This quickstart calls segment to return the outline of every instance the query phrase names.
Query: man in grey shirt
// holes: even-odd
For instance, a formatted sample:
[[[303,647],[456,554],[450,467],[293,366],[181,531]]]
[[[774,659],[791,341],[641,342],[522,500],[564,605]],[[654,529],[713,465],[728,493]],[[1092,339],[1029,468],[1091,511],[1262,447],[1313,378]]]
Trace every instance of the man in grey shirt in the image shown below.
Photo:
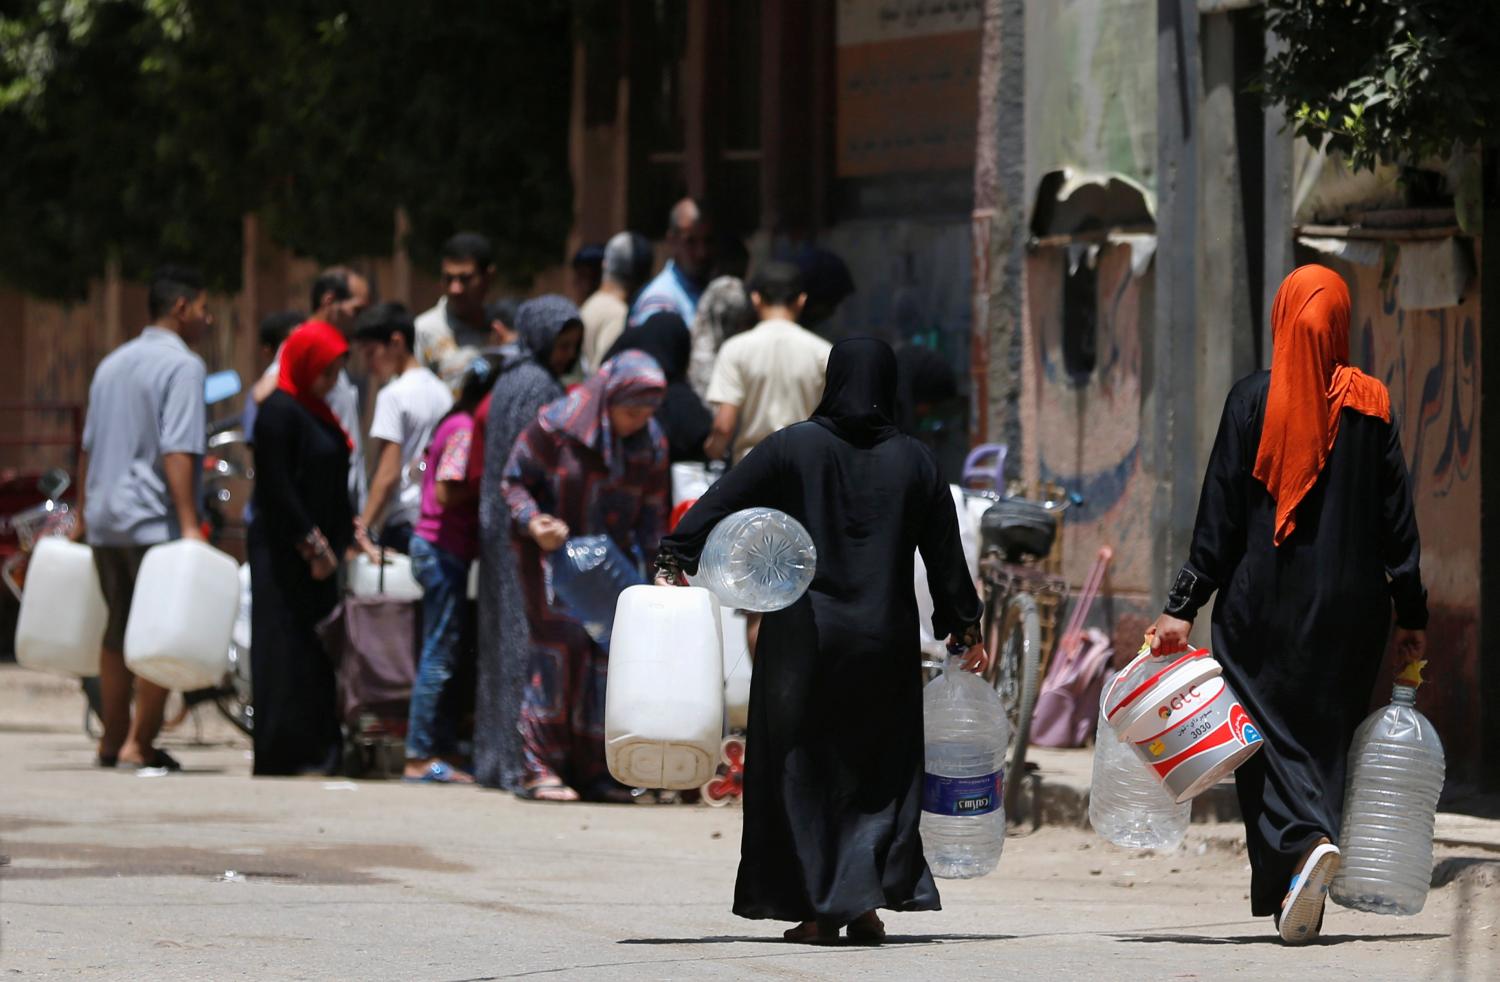
[[[133,675],[125,664],[122,646],[140,561],[149,547],[178,538],[202,539],[198,517],[201,458],[205,448],[204,362],[189,349],[211,322],[202,281],[195,271],[179,267],[159,269],[150,286],[147,304],[153,324],[102,360],[92,379],[82,445],[82,524],[74,531],[90,544],[109,616],[101,655],[100,677],[104,731],[98,745],[98,764],[107,768],[120,764],[178,769],[177,761],[154,746],[162,721],[168,690]]]

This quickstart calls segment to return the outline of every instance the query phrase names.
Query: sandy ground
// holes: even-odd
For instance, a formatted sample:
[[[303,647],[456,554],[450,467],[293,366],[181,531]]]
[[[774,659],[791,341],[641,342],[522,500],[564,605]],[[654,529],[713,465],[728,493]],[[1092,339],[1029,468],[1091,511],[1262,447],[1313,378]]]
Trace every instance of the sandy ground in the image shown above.
[[[246,743],[211,717],[166,741],[188,768],[183,774],[156,778],[96,770],[80,727],[82,700],[68,684],[0,665],[0,920],[0,973],[27,978],[257,979],[738,978],[1137,978],[1500,979],[1500,846],[1440,846],[1428,907],[1416,918],[1379,918],[1330,906],[1322,945],[1286,950],[1275,941],[1269,921],[1248,918],[1246,865],[1237,825],[1195,825],[1182,849],[1162,855],[1119,851],[1085,830],[1051,827],[1009,840],[998,872],[979,880],[942,883],[944,912],[886,916],[893,942],[880,949],[793,946],[779,941],[780,924],[739,920],[728,913],[738,852],[739,810],[694,806],[592,806],[525,803],[495,792],[374,782],[250,779]]]

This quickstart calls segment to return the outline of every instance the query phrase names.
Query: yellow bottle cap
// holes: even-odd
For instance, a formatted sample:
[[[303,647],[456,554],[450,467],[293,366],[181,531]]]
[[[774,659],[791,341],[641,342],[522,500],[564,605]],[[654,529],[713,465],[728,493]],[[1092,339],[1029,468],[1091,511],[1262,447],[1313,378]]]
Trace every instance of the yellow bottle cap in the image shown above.
[[[1397,675],[1396,680],[1400,684],[1409,685],[1414,688],[1423,683],[1422,670],[1427,663],[1426,659],[1411,662]]]

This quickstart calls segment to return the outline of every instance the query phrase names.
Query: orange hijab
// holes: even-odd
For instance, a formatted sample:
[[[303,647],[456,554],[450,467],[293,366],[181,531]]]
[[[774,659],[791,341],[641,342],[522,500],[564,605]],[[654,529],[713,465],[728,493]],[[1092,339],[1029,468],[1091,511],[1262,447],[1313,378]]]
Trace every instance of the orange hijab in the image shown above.
[[[313,384],[330,365],[348,352],[349,346],[341,331],[322,320],[309,320],[294,330],[283,344],[279,357],[278,388],[286,392],[317,418],[335,427],[344,436],[349,449],[353,450],[353,441],[324,399],[313,394]]]
[[[1390,396],[1384,384],[1349,365],[1350,296],[1344,280],[1332,270],[1315,264],[1295,269],[1280,286],[1272,309],[1273,349],[1269,391],[1259,446],[1253,472],[1276,501],[1275,544],[1279,546],[1295,529],[1295,508],[1314,485],[1337,438],[1341,411],[1346,408],[1390,422]]]

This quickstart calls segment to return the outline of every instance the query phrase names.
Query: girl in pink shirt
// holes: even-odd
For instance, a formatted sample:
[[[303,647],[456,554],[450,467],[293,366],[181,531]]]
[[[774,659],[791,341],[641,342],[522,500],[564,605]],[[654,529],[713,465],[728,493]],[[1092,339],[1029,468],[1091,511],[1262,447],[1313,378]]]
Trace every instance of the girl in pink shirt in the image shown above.
[[[467,477],[474,425],[474,413],[496,378],[496,364],[486,357],[477,358],[464,373],[460,397],[435,428],[425,457],[420,516],[409,546],[413,573],[423,588],[423,642],[409,710],[405,780],[429,783],[473,783],[472,775],[453,766],[458,751],[453,691],[455,671],[468,631],[467,588],[469,569],[478,549],[477,490]]]

